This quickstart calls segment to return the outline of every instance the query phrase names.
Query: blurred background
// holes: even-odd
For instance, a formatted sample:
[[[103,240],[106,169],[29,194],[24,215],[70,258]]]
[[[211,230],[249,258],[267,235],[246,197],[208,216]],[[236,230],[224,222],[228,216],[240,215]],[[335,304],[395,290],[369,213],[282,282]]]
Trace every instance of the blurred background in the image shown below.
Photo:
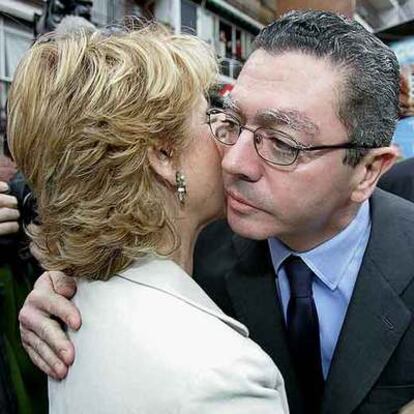
[[[131,15],[157,19],[176,31],[188,31],[197,35],[214,46],[221,63],[221,71],[220,82],[222,95],[229,92],[251,50],[251,46],[254,38],[261,28],[285,12],[292,9],[323,9],[336,11],[355,19],[393,48],[399,59],[401,66],[401,117],[394,138],[394,143],[399,149],[403,158],[414,156],[414,0],[92,0],[0,0],[0,139],[4,135],[5,105],[8,89],[13,77],[13,73],[22,55],[29,47],[37,35],[54,29],[64,15],[78,15],[90,20],[95,26],[103,26]]]

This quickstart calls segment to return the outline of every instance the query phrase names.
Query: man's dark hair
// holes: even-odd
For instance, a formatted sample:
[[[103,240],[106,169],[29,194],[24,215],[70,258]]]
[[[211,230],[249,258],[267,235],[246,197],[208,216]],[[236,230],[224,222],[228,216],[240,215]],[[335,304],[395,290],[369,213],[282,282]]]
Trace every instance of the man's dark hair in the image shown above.
[[[288,52],[299,52],[330,60],[339,69],[344,70],[344,80],[338,91],[338,117],[347,129],[350,142],[378,147],[386,146],[390,144],[398,117],[399,107],[399,64],[393,51],[358,23],[333,13],[324,11],[293,11],[284,15],[279,19],[262,30],[255,41],[255,50],[262,49],[273,55]],[[343,162],[356,166],[367,150],[349,150]]]

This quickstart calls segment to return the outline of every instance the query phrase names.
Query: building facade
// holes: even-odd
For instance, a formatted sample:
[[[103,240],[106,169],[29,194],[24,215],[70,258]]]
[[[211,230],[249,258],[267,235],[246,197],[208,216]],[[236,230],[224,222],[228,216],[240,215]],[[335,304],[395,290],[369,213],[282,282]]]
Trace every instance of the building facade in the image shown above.
[[[214,47],[219,58],[221,70],[221,82],[231,84],[238,75],[243,64],[251,50],[253,41],[260,29],[276,17],[276,7],[271,8],[258,1],[248,1],[234,0],[230,1],[216,0],[203,1],[179,0],[161,0],[154,3],[154,15],[156,19],[169,25],[177,32],[182,31],[196,34]]]
[[[34,27],[36,15],[40,15],[42,8],[42,0],[35,1],[2,0],[0,2],[0,135],[4,129],[5,113],[5,105],[7,94],[13,75],[15,69],[23,53],[29,48],[33,41],[34,35]]]

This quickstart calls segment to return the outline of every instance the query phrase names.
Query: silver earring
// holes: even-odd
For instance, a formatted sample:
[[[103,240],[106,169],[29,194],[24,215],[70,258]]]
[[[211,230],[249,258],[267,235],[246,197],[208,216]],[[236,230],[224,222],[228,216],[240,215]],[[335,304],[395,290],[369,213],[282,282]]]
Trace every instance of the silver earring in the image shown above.
[[[187,195],[186,185],[185,178],[184,174],[177,170],[176,175],[176,183],[177,189],[176,191],[178,199],[179,200],[181,204],[185,204],[185,200]]]

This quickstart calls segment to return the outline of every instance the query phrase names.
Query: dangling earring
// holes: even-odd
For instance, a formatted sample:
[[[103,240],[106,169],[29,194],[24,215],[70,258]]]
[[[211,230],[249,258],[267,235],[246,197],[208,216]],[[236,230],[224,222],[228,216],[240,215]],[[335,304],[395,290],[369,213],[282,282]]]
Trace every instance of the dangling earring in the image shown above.
[[[181,204],[185,204],[185,200],[187,195],[186,185],[185,178],[184,174],[177,170],[176,175],[176,183],[177,189],[176,191],[178,199],[179,200]]]

